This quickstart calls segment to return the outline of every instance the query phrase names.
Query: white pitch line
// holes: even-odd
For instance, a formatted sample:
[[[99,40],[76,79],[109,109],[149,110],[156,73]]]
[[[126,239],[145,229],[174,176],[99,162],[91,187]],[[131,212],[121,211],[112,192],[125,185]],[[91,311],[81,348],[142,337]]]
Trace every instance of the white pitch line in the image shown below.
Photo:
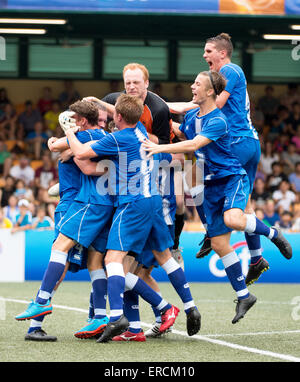
[[[279,359],[286,361],[295,362],[300,362],[300,358],[289,355],[268,351],[250,347],[240,345],[204,336],[200,335],[195,335],[190,338],[187,333],[173,329],[172,333],[191,339],[195,339],[207,342],[214,344],[231,348],[236,350],[240,350]],[[60,305],[54,305],[53,303],[53,307],[66,310],[82,312],[83,313],[88,313],[88,310],[84,309],[76,308]],[[19,303],[28,304],[28,301],[15,299],[3,298],[5,300],[9,302],[14,302]],[[141,325],[147,327],[152,327],[152,325],[142,322],[141,321]],[[299,330],[295,332],[300,332]],[[277,333],[282,333],[281,331]]]
[[[219,334],[208,334],[203,336],[208,337],[223,337],[228,336],[226,337],[235,336],[249,336],[266,335],[285,334],[295,334],[299,333],[300,335],[300,330],[287,330],[285,331],[280,331],[262,332],[255,332],[241,333],[237,333]]]

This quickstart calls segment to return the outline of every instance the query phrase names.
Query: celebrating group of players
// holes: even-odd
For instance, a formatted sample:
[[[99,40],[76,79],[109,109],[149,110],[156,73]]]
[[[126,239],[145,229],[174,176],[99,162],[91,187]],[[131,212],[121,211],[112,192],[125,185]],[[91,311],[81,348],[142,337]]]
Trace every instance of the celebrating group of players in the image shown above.
[[[172,285],[183,303],[188,334],[192,336],[200,330],[201,316],[195,304],[183,269],[171,254],[174,243],[176,220],[176,199],[174,187],[174,160],[189,152],[195,153],[197,167],[203,170],[204,188],[192,184],[190,191],[195,201],[203,193],[203,202],[195,205],[206,231],[205,241],[197,257],[201,257],[213,250],[221,257],[228,278],[237,296],[236,313],[231,323],[237,323],[256,302],[256,297],[248,291],[247,286],[254,282],[270,266],[262,256],[260,234],[268,237],[288,260],[292,255],[291,247],[278,228],[267,226],[256,217],[251,207],[250,197],[260,156],[260,147],[257,134],[251,123],[246,81],[242,68],[231,63],[232,45],[229,35],[223,33],[206,41],[204,56],[210,70],[198,74],[191,88],[193,97],[191,103],[167,105],[161,98],[148,90],[149,74],[145,66],[134,63],[125,66],[123,72],[125,92],[111,94],[100,100],[94,97],[88,97],[71,105],[69,109],[60,115],[60,124],[66,136],[60,139],[52,138],[48,141],[49,150],[62,152],[59,167],[59,187],[60,201],[55,212],[55,239],[52,246],[50,260],[37,295],[24,312],[16,316],[17,320],[32,320],[25,340],[54,341],[57,337],[48,335],[42,328],[43,317],[52,312],[51,300],[67,269],[74,271],[87,267],[90,273],[92,285],[89,322],[74,335],[79,338],[95,337],[100,344],[110,341],[145,341],[146,336],[153,337],[169,332],[181,310],[163,299],[156,282],[151,276],[152,266],[160,266],[165,270]],[[251,260],[246,280],[243,275],[239,258],[229,243],[232,230],[244,231],[251,256]],[[139,295],[152,306],[156,319],[155,325],[144,334],[141,327],[138,306]],[[174,113],[186,113],[181,126],[171,121],[170,110]],[[113,120],[114,132],[106,132],[106,115]],[[109,303],[110,313],[107,317],[106,295]]]

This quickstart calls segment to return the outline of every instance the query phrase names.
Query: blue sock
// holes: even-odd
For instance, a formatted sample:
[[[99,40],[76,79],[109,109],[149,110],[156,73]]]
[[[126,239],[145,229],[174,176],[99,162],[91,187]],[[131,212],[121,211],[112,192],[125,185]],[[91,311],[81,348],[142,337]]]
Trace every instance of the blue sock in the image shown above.
[[[94,318],[96,319],[100,319],[106,317],[106,304],[107,284],[107,280],[106,275],[104,269],[96,269],[98,270],[90,271],[90,275],[92,283],[93,291],[93,298]]]
[[[41,286],[35,301],[40,304],[46,304],[49,299],[50,298],[56,284],[61,277],[64,271],[68,254],[64,252],[56,250],[52,250],[50,260],[47,268],[44,275]]]
[[[155,317],[155,322],[160,323],[161,323],[161,315],[160,311],[156,308],[157,307],[151,306],[152,309]],[[160,292],[156,292],[160,295],[161,297],[161,293]]]
[[[139,297],[137,293],[132,290],[127,290],[124,294],[124,314],[128,320],[129,322],[129,331],[133,333],[138,333],[142,331],[141,327],[139,309]]]
[[[244,299],[248,297],[249,297],[249,292],[246,285],[244,276],[243,275],[240,261],[236,253],[234,252],[230,252],[230,253],[221,258],[228,278],[233,288],[236,292],[238,299]]]
[[[276,238],[278,234],[277,230],[266,225],[261,221],[253,214],[246,214],[246,220],[247,218],[246,226],[244,231],[247,233],[254,233],[256,234],[265,236],[269,238],[269,239]]]
[[[113,262],[106,265],[107,275],[107,295],[109,300],[110,310],[110,322],[117,321],[123,314],[123,298],[125,286],[125,277],[122,263]]]
[[[184,304],[184,309],[187,314],[190,309],[195,306],[190,290],[189,285],[187,282],[184,272],[177,262],[171,257],[166,263],[161,266],[166,272],[172,285],[181,299]]]
[[[94,317],[94,310],[93,295],[93,289],[91,289],[90,295],[89,308],[89,312],[88,317],[89,319],[93,319]]]
[[[127,273],[126,276],[126,285],[127,289],[132,290],[139,295],[147,302],[151,305],[155,307],[160,311],[163,311],[171,308],[171,304],[167,303],[164,299],[141,279],[137,276],[131,273]]]
[[[259,262],[262,257],[262,251],[261,246],[260,235],[254,234],[249,234],[245,232],[245,236],[249,250],[251,258],[250,264],[255,264],[258,262]]]

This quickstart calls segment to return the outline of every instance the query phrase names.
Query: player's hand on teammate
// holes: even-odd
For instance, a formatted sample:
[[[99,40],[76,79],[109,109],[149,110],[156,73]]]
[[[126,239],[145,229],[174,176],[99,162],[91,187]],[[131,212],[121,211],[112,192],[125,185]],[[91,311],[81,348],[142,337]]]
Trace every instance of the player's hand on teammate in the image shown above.
[[[160,152],[160,150],[159,145],[153,142],[148,139],[147,139],[143,141],[142,146],[147,152],[148,152],[147,157],[149,157],[155,154]]]
[[[47,140],[49,141],[47,142],[49,150],[51,150],[51,148],[53,144],[54,143],[59,139],[56,137],[51,137]]]
[[[76,119],[74,118],[75,112],[66,110],[68,111],[65,111],[59,114],[59,123],[61,127],[65,134],[68,130],[72,129],[74,133],[75,132],[78,131],[79,127],[80,126],[76,126]]]
[[[97,98],[93,96],[87,96],[89,97],[85,97],[81,100],[84,101],[95,102],[100,103],[100,100]]]

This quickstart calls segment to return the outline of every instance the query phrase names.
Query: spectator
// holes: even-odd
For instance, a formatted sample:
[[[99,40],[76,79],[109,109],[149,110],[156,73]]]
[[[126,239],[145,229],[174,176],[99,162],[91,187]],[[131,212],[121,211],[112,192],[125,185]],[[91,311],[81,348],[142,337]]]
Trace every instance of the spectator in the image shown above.
[[[287,150],[289,143],[289,135],[285,133],[282,133],[274,140],[273,145],[273,150],[277,153],[281,154],[283,152]]]
[[[271,195],[270,194],[265,188],[265,183],[261,178],[257,178],[255,181],[254,188],[251,197],[252,199],[255,203],[255,207],[261,207],[265,204],[266,200],[270,198]]]
[[[255,214],[258,219],[262,221],[267,225],[269,225],[269,223],[264,221],[264,216],[265,216],[263,208],[255,208]]]
[[[41,115],[43,115],[48,111],[51,109],[52,102],[53,100],[51,88],[47,86],[45,86],[42,90],[42,95],[37,104],[38,110],[40,111]]]
[[[44,131],[44,127],[42,122],[41,121],[37,121],[34,126],[34,131],[28,133],[26,140],[26,141],[29,146],[28,152],[32,154],[33,154],[35,159],[38,160],[41,158],[41,151],[47,149],[47,145],[48,137],[46,133]]]
[[[264,207],[264,219],[263,219],[266,225],[273,226],[278,222],[279,222],[280,218],[279,214],[276,212],[275,207],[275,203],[272,199],[268,199]]]
[[[296,134],[293,138],[292,136],[291,142],[293,142],[296,146],[297,153],[299,153],[300,155],[300,126],[298,126],[296,132]]]
[[[16,217],[16,221],[13,226],[11,233],[14,233],[31,229],[32,219],[32,215],[30,211],[29,210],[29,203],[26,199],[22,199],[18,201],[19,212]]]
[[[277,190],[280,184],[283,180],[288,181],[288,178],[286,174],[284,174],[282,170],[282,166],[280,162],[274,162],[272,165],[272,171],[271,175],[268,176],[267,181],[267,190],[273,193],[273,192]]]
[[[300,154],[297,153],[295,143],[291,142],[290,142],[287,148],[287,151],[284,151],[281,156],[282,162],[284,166],[284,171],[285,173],[290,174],[291,172],[295,171],[295,167],[298,161],[299,163],[300,161]]]
[[[59,125],[59,120],[58,120],[60,112],[61,112],[61,105],[59,101],[55,100],[52,104],[51,109],[45,113],[44,118],[45,123],[48,136],[52,136],[54,135],[56,130]]]
[[[25,110],[24,112],[20,114],[19,119],[20,132],[19,134],[26,138],[29,132],[35,131],[34,130],[34,126],[37,121],[42,121],[42,118],[40,113],[39,110],[33,108],[33,102],[29,100],[25,102]]]
[[[60,93],[59,98],[60,103],[63,110],[67,109],[69,106],[71,104],[75,102],[81,98],[79,93],[78,91],[74,89],[73,81],[69,80],[65,80],[64,83],[64,91]]]
[[[298,102],[300,96],[298,92],[298,85],[294,83],[289,83],[288,86],[287,93],[280,98],[280,104],[285,106],[286,107],[291,111],[292,109],[292,105],[294,102]]]
[[[32,225],[31,229],[53,229],[54,227],[54,223],[50,216],[46,216],[46,211],[45,206],[42,205],[37,208],[37,215],[34,219],[33,217]]]
[[[292,190],[297,193],[298,192],[300,192],[300,160],[298,163],[297,161],[295,168],[295,172],[289,175],[289,181],[291,185]]]
[[[266,143],[265,141],[263,152],[262,151],[260,162],[262,167],[262,171],[267,175],[273,174],[272,173],[272,163],[277,162],[281,159],[280,158],[278,154],[274,152],[272,143],[271,141],[267,141]]]
[[[162,84],[160,82],[156,82],[153,87],[153,92],[156,94],[166,102],[168,102],[168,101],[167,97],[164,96],[162,92]]]
[[[289,116],[289,110],[284,106],[280,105],[278,108],[277,115],[273,116],[270,122],[270,129],[268,135],[268,139],[272,139],[276,138],[279,134],[283,133],[286,129],[287,124],[287,120]]]
[[[22,179],[25,183],[27,185],[32,185],[34,180],[34,170],[30,167],[29,163],[30,163],[28,158],[26,156],[22,156],[19,160],[19,163],[11,167],[9,175],[10,174],[13,178],[18,179]]]
[[[32,190],[26,186],[23,180],[19,179],[16,183],[16,188],[14,194],[18,200],[25,199],[32,202],[34,200],[34,196]]]
[[[11,220],[13,224],[16,222],[16,218],[19,213],[18,200],[15,195],[11,195],[8,200],[8,205],[3,208],[4,216]]]
[[[57,173],[50,156],[50,153],[45,153],[42,158],[43,163],[41,167],[37,168],[35,172],[35,184],[37,188],[41,188],[47,190],[48,190],[50,182],[58,178]]]
[[[0,118],[0,139],[5,140],[15,140],[16,138],[17,116],[16,112],[13,107],[11,103],[6,103],[4,106],[3,113]]]
[[[5,218],[3,210],[0,206],[0,229],[12,228],[13,226],[12,222],[6,217]]]
[[[11,154],[7,149],[7,147],[4,141],[0,140],[0,172],[4,178],[5,177],[7,176],[12,165],[12,158]]]
[[[273,86],[268,85],[265,89],[265,95],[260,98],[257,105],[260,110],[261,110],[265,117],[265,123],[269,125],[272,119],[276,114],[277,109],[280,103],[279,104],[279,99],[277,99],[274,95],[274,90]]]
[[[296,134],[298,126],[300,126],[300,103],[298,102],[294,102],[292,105],[292,110],[290,116],[287,120],[286,127],[286,133],[291,137]],[[300,97],[299,95],[299,99],[300,101]]]
[[[14,178],[9,175],[7,176],[6,176],[4,180],[5,182],[4,186],[1,190],[1,194],[0,192],[1,198],[1,207],[7,206],[8,204],[9,197],[14,194],[15,188],[15,182]]]
[[[277,222],[277,226],[281,228],[283,231],[283,232],[287,231],[287,232],[291,230],[293,225],[293,215],[291,212],[287,211],[283,211],[280,215],[280,220],[278,224]]]
[[[257,105],[256,105],[254,100],[251,101],[250,114],[251,120],[253,125],[258,132],[258,133],[262,133],[264,132],[265,122],[265,118],[264,114]]]
[[[296,196],[294,192],[290,190],[290,183],[285,180],[281,181],[281,182],[278,190],[274,191],[273,196],[273,200],[275,201],[277,210],[282,212],[283,211],[289,211],[292,203],[296,202]]]
[[[4,110],[4,106],[8,103],[10,103],[10,101],[7,94],[7,90],[5,88],[1,88],[0,91],[0,115],[2,110],[3,111]]]

